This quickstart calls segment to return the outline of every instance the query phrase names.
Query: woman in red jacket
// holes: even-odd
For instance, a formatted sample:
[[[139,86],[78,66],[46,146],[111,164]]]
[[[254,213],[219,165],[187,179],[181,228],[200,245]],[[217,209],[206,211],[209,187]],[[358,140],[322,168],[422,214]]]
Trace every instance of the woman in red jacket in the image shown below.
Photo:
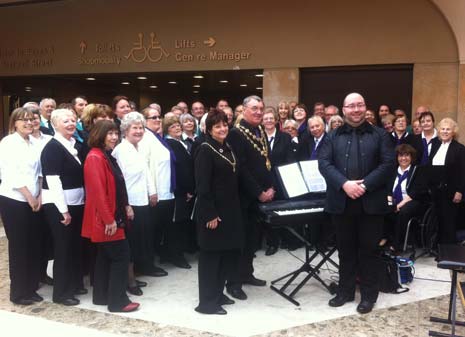
[[[90,133],[88,143],[91,148],[84,165],[84,175],[86,194],[86,198],[82,231],[82,236],[88,238],[97,245],[97,257],[95,267],[93,290],[93,303],[99,305],[107,305],[110,312],[130,312],[135,310],[139,307],[139,303],[131,302],[126,293],[128,282],[128,271],[130,252],[124,229],[129,221],[133,216],[133,211],[128,204],[126,190],[123,175],[115,160],[110,154],[113,149],[119,141],[119,133],[114,121],[97,121]]]

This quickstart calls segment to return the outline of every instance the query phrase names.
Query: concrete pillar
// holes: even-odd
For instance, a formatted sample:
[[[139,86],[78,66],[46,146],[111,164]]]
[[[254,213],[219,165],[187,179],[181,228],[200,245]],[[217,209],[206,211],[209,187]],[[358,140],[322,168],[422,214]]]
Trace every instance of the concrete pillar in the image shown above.
[[[465,62],[459,65],[458,88],[458,98],[457,117],[457,121],[459,125],[459,141],[465,144]]]
[[[264,69],[263,86],[263,97],[266,106],[270,106],[277,107],[278,103],[283,100],[288,101],[298,101],[299,95],[299,68],[280,68],[278,69]]]
[[[427,106],[434,113],[437,123],[444,117],[450,117],[457,121],[457,114],[459,75],[459,63],[432,63],[430,64],[415,64],[413,72],[413,82],[412,113],[417,107],[421,105]]]

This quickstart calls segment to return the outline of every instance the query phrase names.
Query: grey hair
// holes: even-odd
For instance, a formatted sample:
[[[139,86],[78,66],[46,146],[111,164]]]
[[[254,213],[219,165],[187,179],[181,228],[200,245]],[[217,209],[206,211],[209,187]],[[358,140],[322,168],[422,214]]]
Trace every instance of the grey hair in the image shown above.
[[[187,113],[180,115],[180,121],[181,125],[188,120],[192,121],[195,125],[195,119],[191,114]]]
[[[55,107],[56,107],[56,101],[52,98],[44,98],[40,101],[39,106],[42,110],[44,104],[45,104],[46,101],[52,101]]]
[[[255,100],[259,102],[263,102],[262,98],[258,97],[260,96],[255,95],[251,95],[251,96],[246,97],[243,101],[242,105],[244,106],[248,106],[248,104],[250,101]]]
[[[208,114],[209,113],[205,113],[200,120],[199,126],[201,131],[204,133],[206,133],[206,121]]]
[[[153,109],[157,110],[161,115],[161,106],[157,103],[151,103],[148,107],[152,109]]]
[[[23,108],[39,108],[39,104],[36,102],[31,101],[29,102],[25,102],[27,103],[23,104]]]
[[[29,105],[25,107],[23,105],[23,109],[24,108],[33,114],[40,115],[40,110],[38,106],[30,105]]]
[[[74,117],[72,118],[75,118],[75,114],[71,110],[67,109],[56,109],[52,111],[50,120],[51,120],[52,125],[56,128],[58,123],[58,120],[62,119],[65,115],[70,115]]]
[[[121,122],[120,129],[122,134],[126,134],[125,133],[133,124],[137,124],[139,123],[143,125],[145,128],[146,124],[146,120],[142,114],[138,112],[134,111],[130,112],[124,116]]]
[[[288,126],[292,126],[296,128],[297,130],[299,126],[299,123],[296,121],[292,119],[289,119],[285,121],[283,125],[283,128],[287,128]]]
[[[344,123],[344,122],[343,118],[339,115],[336,115],[332,116],[329,120],[328,124],[331,126],[335,121],[339,121],[343,123]]]
[[[333,105],[329,105],[325,108],[325,112],[326,111],[331,108],[335,110],[337,115],[338,113],[339,115],[339,108],[337,106]]]
[[[323,119],[319,116],[313,116],[309,118],[307,123],[309,126],[311,121],[315,121],[319,123],[320,125],[324,126],[325,124]]]

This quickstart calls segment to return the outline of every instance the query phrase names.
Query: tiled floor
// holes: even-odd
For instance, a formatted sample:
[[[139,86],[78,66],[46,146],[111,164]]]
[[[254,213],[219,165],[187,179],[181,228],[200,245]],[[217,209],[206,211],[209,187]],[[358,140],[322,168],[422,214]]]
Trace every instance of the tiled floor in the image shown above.
[[[436,269],[433,259],[420,259],[416,265],[416,279],[410,286],[410,291],[401,295],[381,294],[374,311],[364,317],[355,313],[356,301],[337,309],[326,306],[331,295],[313,279],[294,297],[302,303],[300,307],[295,306],[266,287],[243,287],[250,298],[246,301],[237,301],[234,305],[226,307],[228,316],[207,316],[196,313],[193,309],[197,303],[197,285],[195,257],[190,257],[194,268],[188,271],[167,267],[170,276],[162,278],[141,278],[150,283],[144,290],[144,296],[132,299],[141,302],[141,310],[130,314],[108,314],[105,307],[95,306],[91,303],[91,295],[81,296],[81,305],[77,307],[64,307],[50,302],[52,288],[45,286],[38,291],[47,300],[34,306],[22,307],[11,304],[8,300],[7,240],[3,237],[0,241],[0,331],[8,336],[20,335],[49,336],[59,335],[70,336],[79,335],[92,336],[113,334],[133,336],[293,336],[384,336],[427,336],[429,328],[447,332],[448,326],[430,323],[428,319],[432,314],[442,316],[446,315],[448,307],[448,294],[450,285],[448,272]],[[299,266],[303,250],[294,252],[296,257],[282,250],[272,257],[265,257],[262,252],[258,252],[256,262],[256,275],[270,281]],[[322,279],[334,279],[337,275],[329,269],[321,272]],[[463,318],[463,308],[458,304],[459,318]],[[458,333],[465,334],[465,329],[461,328]]]

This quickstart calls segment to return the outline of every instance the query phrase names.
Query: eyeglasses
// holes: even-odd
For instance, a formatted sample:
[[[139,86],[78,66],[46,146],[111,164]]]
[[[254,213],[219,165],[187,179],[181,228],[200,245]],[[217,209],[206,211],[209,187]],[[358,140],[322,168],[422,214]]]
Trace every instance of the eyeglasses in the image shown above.
[[[366,104],[364,103],[359,103],[355,104],[350,104],[343,107],[349,109],[351,109],[352,110],[356,108],[362,109],[362,108],[366,107]]]
[[[153,120],[161,120],[162,119],[161,116],[153,116],[151,117],[146,117],[146,119]]]
[[[31,122],[31,124],[34,120],[34,118],[21,118],[17,119],[17,121],[21,121],[26,122],[24,123]]]

